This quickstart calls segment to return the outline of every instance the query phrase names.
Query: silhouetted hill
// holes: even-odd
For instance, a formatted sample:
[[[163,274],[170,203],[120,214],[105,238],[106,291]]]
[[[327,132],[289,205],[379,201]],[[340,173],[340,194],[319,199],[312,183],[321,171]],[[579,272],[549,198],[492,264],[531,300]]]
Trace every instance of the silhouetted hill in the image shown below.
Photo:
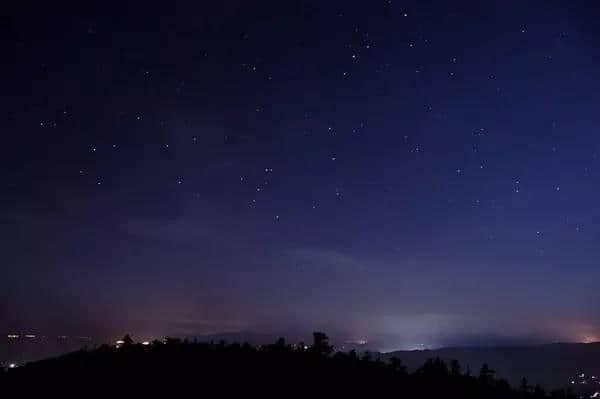
[[[166,397],[193,396],[224,397],[238,396],[279,397],[299,396],[312,397],[327,396],[336,397],[360,395],[366,397],[385,395],[412,398],[438,398],[442,397],[515,399],[542,398],[572,398],[565,391],[555,392],[550,396],[541,389],[526,385],[517,389],[511,388],[507,382],[496,378],[486,365],[473,374],[466,374],[457,362],[447,364],[439,359],[428,360],[414,372],[408,374],[400,359],[392,358],[387,362],[372,359],[368,354],[361,357],[355,352],[334,352],[325,334],[315,333],[311,345],[288,345],[282,338],[273,344],[256,347],[246,344],[200,343],[169,339],[154,342],[148,345],[136,344],[127,335],[118,347],[105,345],[93,350],[84,350],[6,370],[0,369],[0,385],[5,393],[14,390],[27,397],[28,392],[39,390],[48,395],[87,397],[91,395],[143,397],[160,394]]]
[[[18,338],[8,338],[5,336],[0,338],[0,364],[5,363],[15,363],[21,365],[28,362],[61,355],[65,353],[71,352],[85,348],[92,348],[96,346],[95,342],[89,337],[69,337],[63,336],[59,337],[53,336],[34,336],[30,338],[21,334]]]
[[[436,350],[408,351],[398,351],[380,355],[384,360],[395,356],[401,358],[409,370],[414,370],[421,366],[427,359],[436,357],[448,361],[456,359],[464,366],[476,371],[485,363],[489,364],[496,372],[499,377],[507,379],[513,385],[518,384],[522,377],[526,376],[531,383],[538,384],[548,388],[557,388],[566,386],[578,373],[585,373],[600,376],[600,343],[583,344],[575,343],[558,343],[554,344],[523,346],[466,348],[444,348]]]

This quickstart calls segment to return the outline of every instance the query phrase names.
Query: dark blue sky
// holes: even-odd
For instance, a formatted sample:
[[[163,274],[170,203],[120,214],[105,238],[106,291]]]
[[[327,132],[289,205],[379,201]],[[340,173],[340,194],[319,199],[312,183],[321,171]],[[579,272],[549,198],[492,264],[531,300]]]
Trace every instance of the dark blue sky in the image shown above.
[[[111,336],[129,332],[139,337],[237,331],[300,335],[320,328],[341,339],[368,339],[387,349],[456,344],[600,339],[600,233],[599,182],[600,10],[593,2],[571,1],[517,2],[409,2],[389,1],[214,2],[60,4],[9,8],[2,20],[1,173],[2,183],[0,226],[2,257],[0,324],[10,331]]]

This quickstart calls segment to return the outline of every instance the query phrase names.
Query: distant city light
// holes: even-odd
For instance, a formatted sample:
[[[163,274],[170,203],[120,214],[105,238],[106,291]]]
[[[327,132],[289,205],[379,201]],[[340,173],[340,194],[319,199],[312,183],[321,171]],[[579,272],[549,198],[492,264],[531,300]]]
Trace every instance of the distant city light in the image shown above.
[[[19,335],[17,334],[9,334],[8,333],[7,338],[12,339],[18,339],[19,337]]]
[[[587,344],[590,343],[594,343],[600,341],[600,338],[594,335],[585,335],[582,340],[582,342]]]
[[[145,341],[141,343],[143,344],[142,345],[146,346],[150,345],[150,342],[149,341]]]
[[[347,344],[362,345],[366,345],[368,342],[368,340],[364,339],[359,339],[357,340],[351,340],[344,342]]]
[[[8,368],[13,369],[17,367],[18,366],[14,363],[10,363],[8,366]]]
[[[32,334],[27,334],[26,333],[25,338],[36,338],[36,335]]]

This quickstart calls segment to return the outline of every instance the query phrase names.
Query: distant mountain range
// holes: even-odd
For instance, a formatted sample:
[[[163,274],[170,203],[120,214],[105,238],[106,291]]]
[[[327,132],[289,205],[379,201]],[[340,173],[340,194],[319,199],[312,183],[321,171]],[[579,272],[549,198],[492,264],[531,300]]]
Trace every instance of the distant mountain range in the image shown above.
[[[511,385],[518,386],[522,378],[526,377],[530,385],[539,384],[547,389],[561,388],[569,386],[577,391],[580,385],[595,386],[594,390],[600,391],[600,342],[587,344],[571,343],[563,343],[525,346],[444,348],[432,350],[398,351],[380,354],[381,359],[399,358],[410,371],[418,368],[428,359],[437,357],[448,362],[454,359],[459,361],[464,371],[468,366],[474,375],[478,375],[481,366],[486,363],[496,372],[496,376],[508,380]],[[577,378],[582,374],[589,376],[589,380]]]
[[[427,359],[439,357],[449,363],[454,359],[459,361],[464,371],[469,367],[473,375],[478,375],[481,367],[485,363],[496,372],[496,376],[507,380],[512,386],[519,386],[522,378],[526,377],[530,385],[538,384],[547,389],[571,388],[577,392],[583,389],[600,391],[600,379],[591,380],[591,376],[600,377],[600,342],[584,344],[580,343],[566,343],[480,347],[452,347],[429,350],[396,351],[386,353],[370,352],[376,357],[387,360],[394,356],[400,358],[409,371],[413,371],[422,366]],[[249,342],[253,344],[263,344],[272,343],[278,338],[274,335],[249,333],[218,334],[198,337],[199,340],[224,340],[228,342]],[[369,345],[355,342],[345,343],[334,342],[337,350],[348,351],[353,349],[359,352],[366,352]],[[582,374],[587,375],[585,380],[577,377]],[[587,381],[586,386],[581,385],[583,381]],[[298,342],[289,339],[289,343]]]

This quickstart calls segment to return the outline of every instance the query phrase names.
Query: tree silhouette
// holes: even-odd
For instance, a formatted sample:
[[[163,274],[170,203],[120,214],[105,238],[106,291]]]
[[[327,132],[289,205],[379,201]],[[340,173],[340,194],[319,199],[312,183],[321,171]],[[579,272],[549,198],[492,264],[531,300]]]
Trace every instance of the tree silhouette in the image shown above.
[[[407,370],[400,359],[394,356],[395,357],[390,358],[390,365],[393,370],[403,375],[407,374]]]
[[[333,346],[329,345],[329,340],[328,336],[324,333],[320,332],[313,332],[313,343],[312,350],[317,353],[324,355],[330,355],[333,351]]]
[[[479,380],[485,384],[489,384],[494,381],[493,380],[494,371],[490,369],[486,362],[481,366],[479,378]]]
[[[450,364],[450,373],[454,376],[459,376],[461,373],[461,366],[457,359],[453,359]]]
[[[472,373],[471,369],[469,365],[467,365],[467,367],[464,375],[466,376],[464,377],[470,377]]]
[[[126,347],[132,346],[134,342],[130,335],[128,334],[127,334],[122,338],[123,344],[123,346]]]
[[[529,388],[527,379],[524,377],[523,377],[520,384],[520,390],[525,393],[529,392]]]

